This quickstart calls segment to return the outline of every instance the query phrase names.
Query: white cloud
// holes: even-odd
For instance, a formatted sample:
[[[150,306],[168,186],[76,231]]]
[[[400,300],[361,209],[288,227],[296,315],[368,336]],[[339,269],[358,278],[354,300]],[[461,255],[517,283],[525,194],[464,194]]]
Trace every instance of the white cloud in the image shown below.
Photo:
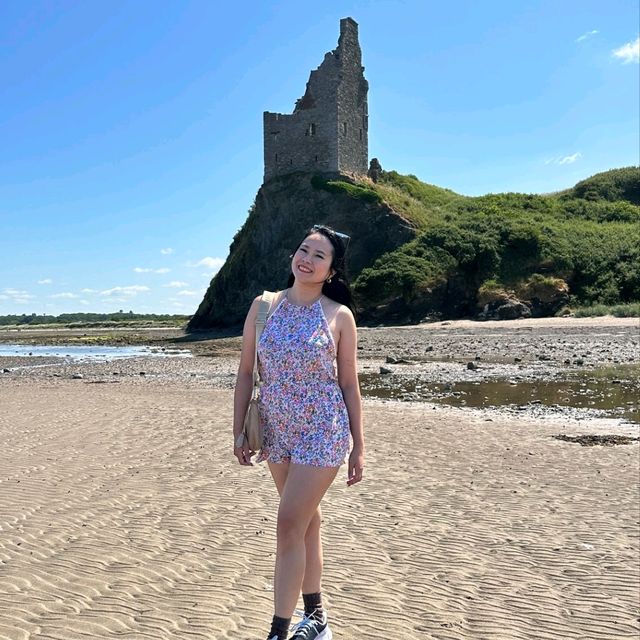
[[[577,43],[585,40],[594,35],[598,34],[600,32],[597,30],[593,30],[591,31],[586,33],[577,38],[575,42]]]
[[[37,284],[42,285],[47,284],[51,284],[53,283],[52,279],[47,278],[45,279],[44,279],[37,281]]]
[[[190,290],[182,290],[176,293],[176,295],[185,296],[193,296],[200,295],[200,293],[196,291]]]
[[[79,296],[70,292],[62,292],[64,293],[53,294],[48,297],[54,298],[69,299],[74,299],[79,297]]]
[[[165,286],[163,287],[179,288],[188,286],[188,282],[178,281],[173,281],[162,286]]]
[[[545,165],[554,164],[559,165],[563,165],[572,164],[582,157],[582,155],[579,151],[571,155],[562,157],[552,158],[545,161]]]
[[[162,274],[170,272],[170,268],[160,268],[156,269],[150,268],[144,268],[136,267],[132,270],[137,273],[153,273]]]
[[[640,63],[640,36],[633,42],[629,42],[611,52],[613,56],[622,60],[624,64],[631,63]]]
[[[581,157],[581,152],[577,152],[573,154],[572,155],[563,157],[558,160],[557,164],[562,165],[575,163],[574,162]]]
[[[2,292],[2,299],[9,300],[13,301],[14,303],[25,304],[36,297],[23,290],[19,290],[12,288],[5,288]]]
[[[159,252],[163,255],[169,255],[173,253],[174,253],[174,249],[170,248],[162,248]]]
[[[81,288],[81,293],[97,293],[97,290],[96,290],[89,288],[83,288],[82,290]]]
[[[206,257],[196,262],[187,262],[185,266],[192,267],[204,267],[212,270],[212,275],[216,273],[221,267],[224,264],[225,260],[221,258],[217,257]]]
[[[150,290],[149,287],[136,285],[131,286],[126,286],[124,287],[118,286],[111,289],[101,291],[99,295],[106,296],[111,296],[116,295],[128,297],[132,297],[140,293],[146,292]],[[127,301],[123,298],[116,298],[116,301]]]

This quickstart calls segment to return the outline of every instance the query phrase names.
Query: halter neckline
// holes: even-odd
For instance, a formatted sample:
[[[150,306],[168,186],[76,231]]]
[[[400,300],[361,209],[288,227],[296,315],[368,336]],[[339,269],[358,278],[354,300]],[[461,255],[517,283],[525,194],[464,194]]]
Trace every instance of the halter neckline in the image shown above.
[[[301,308],[305,308],[310,309],[320,302],[324,294],[321,294],[316,300],[309,304],[300,304],[294,303],[289,300],[288,293],[289,289],[285,293],[284,300],[291,306]]]

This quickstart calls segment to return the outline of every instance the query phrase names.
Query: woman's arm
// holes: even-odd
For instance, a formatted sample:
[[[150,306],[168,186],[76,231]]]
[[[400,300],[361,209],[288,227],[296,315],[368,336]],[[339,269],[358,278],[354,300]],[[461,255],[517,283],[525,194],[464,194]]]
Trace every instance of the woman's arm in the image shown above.
[[[338,382],[343,394],[349,417],[353,446],[349,461],[348,479],[347,484],[351,486],[362,479],[362,472],[364,465],[364,436],[363,431],[361,397],[357,373],[357,331],[355,321],[351,312],[343,306],[338,313],[337,322],[339,333],[339,346],[337,355],[338,377]]]
[[[255,353],[255,323],[258,309],[261,299],[261,295],[254,299],[245,320],[243,332],[242,347],[235,388],[234,397],[233,435],[234,443],[243,430],[244,420],[253,389],[253,373]],[[233,448],[240,464],[250,465],[250,452],[246,440],[242,448]]]

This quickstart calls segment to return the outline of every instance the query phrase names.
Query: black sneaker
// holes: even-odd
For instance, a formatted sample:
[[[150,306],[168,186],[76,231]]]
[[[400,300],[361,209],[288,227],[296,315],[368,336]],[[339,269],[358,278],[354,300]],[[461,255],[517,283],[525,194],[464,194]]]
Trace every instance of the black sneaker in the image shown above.
[[[332,640],[333,636],[328,624],[326,611],[322,613],[322,620],[318,620],[314,617],[306,617],[293,628],[293,634],[289,640]]]

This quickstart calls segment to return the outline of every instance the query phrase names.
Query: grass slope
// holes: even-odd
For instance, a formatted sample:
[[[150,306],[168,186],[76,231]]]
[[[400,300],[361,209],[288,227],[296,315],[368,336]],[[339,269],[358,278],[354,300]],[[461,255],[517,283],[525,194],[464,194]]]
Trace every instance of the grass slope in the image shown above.
[[[559,290],[567,291],[571,306],[613,305],[640,302],[640,167],[628,167],[597,174],[565,191],[548,195],[508,193],[468,197],[420,181],[414,176],[384,171],[378,183],[364,181],[358,186],[375,193],[420,230],[414,240],[381,257],[369,268],[363,270],[353,284],[361,309],[382,309],[380,318],[385,320],[384,309],[393,308],[397,317],[414,322],[421,314],[433,312],[449,317],[472,315],[478,311],[478,293],[488,286],[516,293],[553,285]]]

